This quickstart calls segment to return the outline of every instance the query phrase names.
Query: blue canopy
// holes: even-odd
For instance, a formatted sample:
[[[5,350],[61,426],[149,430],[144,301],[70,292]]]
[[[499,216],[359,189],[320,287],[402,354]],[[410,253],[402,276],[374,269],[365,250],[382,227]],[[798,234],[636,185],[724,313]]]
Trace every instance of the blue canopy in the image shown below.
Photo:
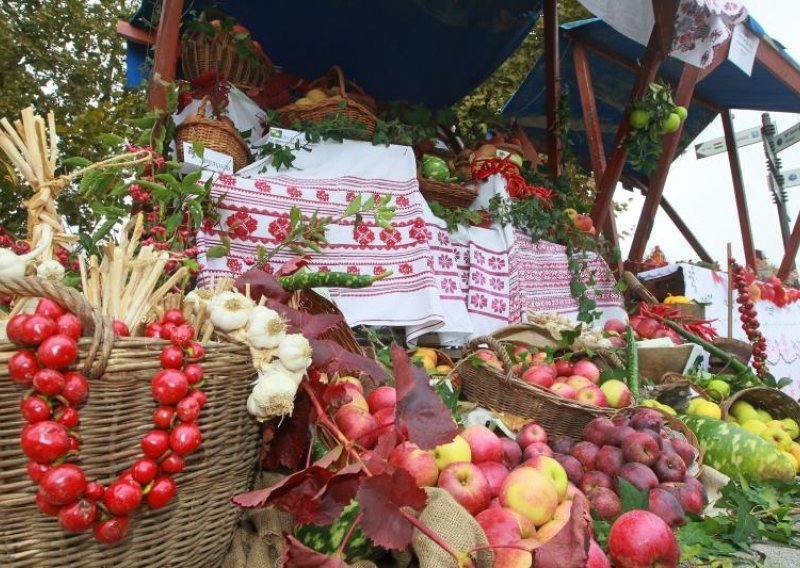
[[[561,25],[561,64],[562,85],[568,90],[569,114],[572,118],[569,127],[570,150],[590,168],[589,158],[573,56],[572,43],[578,39],[589,47],[586,52],[595,94],[600,125],[606,154],[610,156],[616,132],[636,77],[635,69],[644,56],[645,47],[621,34],[598,18]],[[750,77],[728,60],[695,86],[694,98],[681,137],[678,153],[682,152],[715,117],[720,109],[748,109],[781,112],[800,112],[800,96],[756,60]],[[515,117],[540,149],[546,147],[545,65],[542,57],[504,108],[504,114]],[[661,66],[659,75],[673,84],[677,84],[684,63],[672,57]],[[750,27],[766,41],[773,41],[764,35],[763,31],[751,18]],[[590,46],[598,46],[606,55],[599,54]],[[788,54],[782,53],[790,61]]]
[[[405,100],[422,103],[432,108],[450,106],[485,81],[518,46],[538,19],[543,0],[418,0],[408,1],[342,0],[276,0],[269,2],[246,0],[222,0],[213,5],[248,28],[274,63],[290,73],[311,79],[321,76],[334,64],[340,65],[347,76],[379,100]],[[128,85],[137,87],[147,75],[145,46],[128,43]],[[153,17],[154,0],[142,0],[142,4],[130,23],[141,26]],[[210,2],[200,0],[192,6],[197,9]]]

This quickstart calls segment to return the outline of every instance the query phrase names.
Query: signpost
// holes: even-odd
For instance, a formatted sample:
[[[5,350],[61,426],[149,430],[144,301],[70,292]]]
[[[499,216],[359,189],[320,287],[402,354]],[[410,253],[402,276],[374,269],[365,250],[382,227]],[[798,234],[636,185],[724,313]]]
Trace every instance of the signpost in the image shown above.
[[[696,159],[700,159],[726,152],[727,150],[724,137],[720,137],[695,145]],[[754,144],[760,142],[762,138],[760,127],[755,127],[735,133],[735,138],[737,147],[742,147]]]

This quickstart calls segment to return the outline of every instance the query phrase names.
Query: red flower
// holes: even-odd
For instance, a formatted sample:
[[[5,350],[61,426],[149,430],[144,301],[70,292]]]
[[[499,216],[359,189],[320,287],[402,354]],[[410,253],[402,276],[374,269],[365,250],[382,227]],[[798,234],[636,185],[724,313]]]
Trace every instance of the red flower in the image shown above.
[[[375,238],[373,231],[367,225],[361,224],[354,228],[354,239],[361,247],[365,247],[369,245]]]
[[[348,274],[359,275],[360,273],[360,269],[356,266],[348,266],[347,268],[347,272]]]
[[[271,222],[268,227],[269,232],[277,241],[284,241],[290,230],[290,221],[287,215],[282,215]]]
[[[393,248],[401,241],[401,237],[400,232],[392,228],[390,229],[383,229],[380,234],[380,238],[385,244],[387,248]]]
[[[287,189],[287,194],[289,197],[296,198],[301,198],[303,195],[302,191],[298,188],[293,186]]]
[[[235,176],[223,174],[218,178],[217,183],[227,186],[236,186],[236,178]]]
[[[259,179],[255,181],[255,188],[261,192],[266,193],[270,193],[271,191],[271,186],[267,181]]]
[[[234,257],[228,257],[226,261],[227,266],[230,271],[236,273],[240,273],[242,269],[242,265],[240,260]]]
[[[321,189],[316,192],[316,198],[320,201],[324,202],[328,202],[330,197],[328,192],[324,190]]]
[[[405,275],[409,275],[413,273],[413,268],[411,264],[407,263],[404,263],[399,266],[399,271],[400,273]]]
[[[398,196],[395,201],[396,202],[396,206],[401,208],[408,207],[410,203],[408,198],[405,196]]]
[[[240,238],[246,238],[257,229],[258,225],[256,219],[244,211],[237,211],[225,220],[229,232]]]

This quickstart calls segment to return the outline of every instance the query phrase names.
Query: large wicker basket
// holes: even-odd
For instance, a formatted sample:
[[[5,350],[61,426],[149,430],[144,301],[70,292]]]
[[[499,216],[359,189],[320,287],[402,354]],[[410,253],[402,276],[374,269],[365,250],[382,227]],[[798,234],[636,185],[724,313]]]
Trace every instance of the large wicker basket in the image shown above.
[[[343,118],[348,124],[359,125],[359,129],[355,129],[346,137],[358,139],[371,140],[375,132],[377,119],[374,113],[374,108],[363,93],[352,95],[348,92],[342,69],[335,65],[324,78],[314,82],[311,86],[318,85],[327,80],[335,80],[339,90],[339,95],[332,96],[312,104],[302,105],[296,103],[282,107],[277,112],[279,121],[284,127],[291,128],[297,123],[301,124],[306,122],[317,123],[321,122],[327,118]]]
[[[485,343],[497,355],[504,368],[503,372],[484,366],[474,367],[467,353],[456,368],[462,380],[462,394],[469,401],[497,412],[506,412],[532,420],[540,424],[552,435],[564,435],[579,438],[586,423],[599,416],[613,416],[614,409],[594,407],[560,397],[544,388],[526,383],[514,375],[511,369],[513,364],[502,344],[493,337],[481,337],[473,340],[467,345],[467,350],[474,350]]]
[[[754,387],[742,390],[732,395],[721,403],[723,419],[727,418],[731,407],[736,401],[741,400],[748,402],[756,408],[762,409],[766,411],[775,419],[791,418],[800,424],[800,405],[790,396],[779,390],[767,387]]]
[[[206,117],[205,113],[206,99],[202,99],[194,116],[189,117],[177,127],[176,136],[177,157],[179,161],[184,161],[184,150],[183,146],[185,142],[191,144],[198,142],[205,148],[220,152],[232,157],[234,162],[234,171],[238,171],[248,165],[251,161],[251,154],[247,144],[241,137],[235,127],[229,122]]]
[[[184,78],[190,81],[209,71],[216,71],[219,76],[223,76],[231,83],[244,90],[262,88],[273,68],[271,61],[259,48],[246,55],[242,55],[231,34],[218,29],[214,35],[190,30],[184,33],[181,40],[181,59]]]
[[[175,567],[220,566],[241,513],[230,498],[251,488],[260,439],[258,424],[246,413],[246,400],[251,389],[252,365],[247,346],[224,343],[206,343],[204,391],[209,398],[199,421],[204,440],[200,450],[187,458],[185,471],[175,477],[179,489],[170,505],[157,511],[144,507],[131,518],[130,532],[118,545],[99,545],[90,534],[66,534],[54,518],[44,516],[33,503],[36,489],[26,473],[27,457],[21,452],[19,439],[23,423],[18,407],[23,390],[9,379],[5,363],[18,348],[8,342],[0,343],[0,476],[0,566],[6,568],[171,566]],[[50,297],[79,316],[92,337],[81,339],[79,364],[90,379],[90,400],[80,409],[81,463],[90,478],[109,484],[141,454],[139,441],[152,427],[152,413],[155,407],[150,386],[152,375],[160,368],[158,353],[168,342],[144,338],[114,338],[109,325],[74,290],[32,278],[14,279],[0,279],[0,293],[32,297]]]

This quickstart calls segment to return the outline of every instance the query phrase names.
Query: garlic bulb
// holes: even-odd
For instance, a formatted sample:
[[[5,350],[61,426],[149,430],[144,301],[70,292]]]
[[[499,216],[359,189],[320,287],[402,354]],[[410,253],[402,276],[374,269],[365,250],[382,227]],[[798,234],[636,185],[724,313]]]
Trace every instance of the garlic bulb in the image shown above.
[[[260,375],[248,399],[247,406],[249,412],[261,421],[278,416],[291,415],[294,408],[294,399],[298,386],[291,375],[277,371],[266,375]]]
[[[247,326],[247,341],[250,346],[260,349],[273,349],[277,348],[286,336],[287,325],[277,312],[265,306],[257,306],[251,311]]]
[[[290,376],[295,382],[298,387],[305,376],[305,369],[298,371],[292,371],[285,367],[285,365],[279,360],[274,360],[264,367],[262,371],[259,371],[259,379],[264,378],[265,379],[274,374],[282,374]]]
[[[53,259],[40,262],[37,267],[37,276],[44,279],[54,281],[61,281],[64,276],[65,272],[64,266],[59,261],[54,259]]]
[[[18,255],[9,249],[4,248],[0,248],[0,277],[24,277],[29,263],[50,247],[52,240],[52,230],[47,224],[42,226],[49,230],[43,230],[42,238],[38,246],[27,253]]]
[[[209,319],[218,331],[229,332],[242,328],[246,325],[254,305],[253,300],[235,291],[225,291],[215,296],[211,302],[210,307]]]
[[[277,349],[277,356],[285,367],[291,371],[303,371],[310,366],[312,353],[310,345],[307,339],[302,334],[288,334],[280,344]]]

